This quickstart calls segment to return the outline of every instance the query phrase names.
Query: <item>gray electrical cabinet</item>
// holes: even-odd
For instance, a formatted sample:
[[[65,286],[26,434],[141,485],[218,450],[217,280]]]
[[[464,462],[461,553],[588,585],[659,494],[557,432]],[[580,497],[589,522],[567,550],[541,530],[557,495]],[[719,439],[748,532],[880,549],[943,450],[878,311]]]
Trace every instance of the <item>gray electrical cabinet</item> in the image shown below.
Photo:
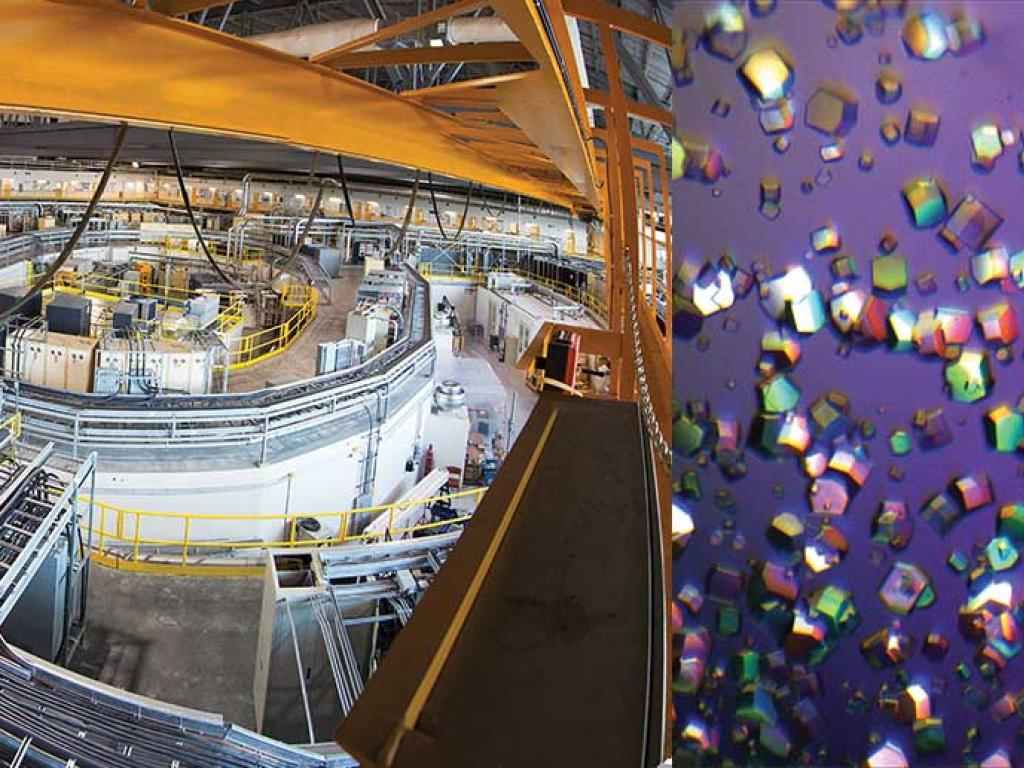
[[[51,662],[57,659],[68,628],[82,620],[80,586],[85,580],[81,578],[83,569],[88,568],[88,562],[76,562],[70,569],[66,534],[62,536],[47,556],[8,616],[0,629],[5,640]]]

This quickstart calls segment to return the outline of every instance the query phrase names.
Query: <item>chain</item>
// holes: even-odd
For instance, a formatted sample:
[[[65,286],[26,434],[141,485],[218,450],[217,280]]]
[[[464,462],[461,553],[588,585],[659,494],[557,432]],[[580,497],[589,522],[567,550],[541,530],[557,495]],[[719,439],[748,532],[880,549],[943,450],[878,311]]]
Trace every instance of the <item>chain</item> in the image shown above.
[[[671,473],[673,464],[672,448],[665,436],[658,421],[650,392],[642,351],[636,296],[637,292],[633,279],[632,267],[627,250],[625,261],[625,273],[628,285],[629,312],[634,352],[636,375],[636,381],[640,396],[640,409],[657,457],[664,467]]]

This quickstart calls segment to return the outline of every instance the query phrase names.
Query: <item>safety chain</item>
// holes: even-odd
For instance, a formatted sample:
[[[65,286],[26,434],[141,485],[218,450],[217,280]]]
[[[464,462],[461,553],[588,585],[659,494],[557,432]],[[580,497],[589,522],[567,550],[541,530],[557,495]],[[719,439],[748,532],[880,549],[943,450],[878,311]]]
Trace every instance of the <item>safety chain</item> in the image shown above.
[[[651,396],[643,358],[636,297],[637,291],[633,281],[632,267],[627,249],[625,261],[625,272],[628,285],[629,309],[632,332],[636,373],[636,380],[640,395],[640,403],[641,413],[652,441],[656,456],[665,468],[671,473],[673,466],[673,458],[671,445],[666,438],[658,421]]]

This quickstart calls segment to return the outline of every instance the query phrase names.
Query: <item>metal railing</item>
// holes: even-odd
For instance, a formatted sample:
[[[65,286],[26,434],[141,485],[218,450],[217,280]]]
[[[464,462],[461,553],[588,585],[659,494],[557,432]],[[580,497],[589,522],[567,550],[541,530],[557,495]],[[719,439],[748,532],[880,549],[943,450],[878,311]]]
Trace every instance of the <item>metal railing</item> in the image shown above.
[[[202,395],[114,396],[66,392],[6,379],[0,392],[0,413],[22,411],[26,437],[42,441],[52,440],[74,455],[90,450],[127,453],[128,457],[143,458],[138,449],[252,447],[257,453],[247,458],[261,465],[271,457],[274,441],[305,431],[350,420],[353,432],[365,427],[367,406],[380,422],[411,399],[421,388],[418,384],[432,374],[436,352],[431,342],[426,283],[409,269],[412,322],[405,325],[402,336],[392,346],[360,366],[294,383],[251,392]]]
[[[438,532],[446,526],[463,524],[472,517],[473,509],[454,518],[441,521],[395,526],[395,517],[397,512],[445,500],[474,499],[477,504],[488,488],[480,487],[432,497],[345,510],[315,513],[215,514],[150,511],[120,506],[97,500],[93,502],[95,511],[92,524],[83,521],[83,536],[92,535],[94,559],[106,566],[123,570],[160,572],[181,575],[232,575],[261,573],[263,566],[254,566],[244,558],[270,548],[278,549],[388,540],[411,535]],[[195,531],[218,523],[229,523],[234,528],[242,529],[247,524],[264,528],[278,528],[279,537],[212,539],[195,537]],[[309,539],[300,538],[300,522],[310,518],[337,531],[333,535]],[[387,528],[370,532],[355,531],[355,523],[387,514]],[[174,527],[178,532],[153,535],[147,529]],[[219,558],[218,564],[211,565],[210,558]],[[243,561],[230,564],[230,558]]]
[[[584,307],[606,323],[608,318],[608,307],[603,299],[573,285],[534,274],[520,268],[495,266],[487,268],[478,266],[468,267],[455,264],[425,262],[418,266],[419,273],[427,280],[442,280],[465,281],[481,284],[486,283],[487,274],[492,271],[513,273],[560,294]]]
[[[235,370],[250,367],[269,359],[285,351],[302,333],[316,317],[319,295],[316,290],[307,290],[303,299],[294,298],[299,294],[286,292],[282,302],[283,306],[298,309],[288,319],[274,326],[256,331],[240,337],[236,343],[232,343],[229,349],[229,370]]]

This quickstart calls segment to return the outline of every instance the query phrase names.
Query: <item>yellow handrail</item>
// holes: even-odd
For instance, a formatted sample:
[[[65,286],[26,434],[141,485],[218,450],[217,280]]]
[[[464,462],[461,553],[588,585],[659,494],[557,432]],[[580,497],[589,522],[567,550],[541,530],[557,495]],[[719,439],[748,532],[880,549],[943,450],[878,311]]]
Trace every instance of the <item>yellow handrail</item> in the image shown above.
[[[319,297],[318,291],[313,286],[302,286],[309,289],[303,302],[287,320],[275,326],[257,331],[239,338],[237,345],[230,350],[228,368],[234,370],[249,367],[284,352],[290,345],[315,318]],[[284,306],[292,307],[285,299]]]
[[[476,266],[470,267],[454,264],[444,264],[442,269],[437,269],[439,265],[429,262],[419,264],[419,273],[428,280],[464,281],[478,283],[485,283],[488,272],[493,271],[510,272],[549,288],[561,294],[592,311],[603,320],[608,320],[608,311],[606,302],[591,293],[566,283],[530,273],[518,268],[496,267],[492,270]]]
[[[475,497],[477,504],[487,489],[482,487],[427,498],[337,511],[306,513],[211,514],[151,511],[124,507],[96,500],[92,527],[84,520],[81,526],[83,536],[93,540],[94,555],[104,564],[135,570],[146,570],[147,561],[142,554],[143,547],[164,549],[178,553],[170,563],[164,559],[155,569],[166,573],[169,564],[180,574],[207,573],[208,567],[190,561],[190,556],[205,550],[229,550],[233,552],[274,548],[290,548],[317,545],[332,545],[408,535],[466,521],[471,517],[470,513],[447,520],[396,527],[393,522],[399,510],[426,505],[438,501]],[[275,522],[281,523],[282,535],[278,538],[257,538],[242,540],[195,539],[195,530],[205,522],[260,523]],[[337,531],[335,535],[312,542],[298,538],[298,522],[306,518],[336,520]],[[146,521],[181,521],[181,537],[159,537],[142,535]],[[384,530],[367,533],[353,531],[353,520],[360,516],[376,514],[388,514],[388,525]],[[88,497],[80,497],[85,504],[89,502]],[[232,567],[220,569],[232,573]]]

